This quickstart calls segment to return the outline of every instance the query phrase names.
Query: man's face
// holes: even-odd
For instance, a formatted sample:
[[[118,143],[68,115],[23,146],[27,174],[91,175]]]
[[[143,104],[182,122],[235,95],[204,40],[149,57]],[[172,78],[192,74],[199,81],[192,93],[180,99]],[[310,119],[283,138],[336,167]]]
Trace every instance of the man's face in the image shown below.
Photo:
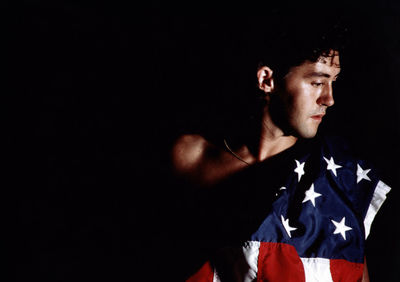
[[[328,56],[319,58],[317,62],[305,61],[301,66],[292,67],[284,78],[282,87],[277,93],[281,99],[285,113],[289,134],[304,138],[311,138],[316,135],[318,127],[321,122],[323,117],[326,113],[326,109],[334,104],[332,85],[336,79],[340,71],[339,57],[338,53],[332,51]]]

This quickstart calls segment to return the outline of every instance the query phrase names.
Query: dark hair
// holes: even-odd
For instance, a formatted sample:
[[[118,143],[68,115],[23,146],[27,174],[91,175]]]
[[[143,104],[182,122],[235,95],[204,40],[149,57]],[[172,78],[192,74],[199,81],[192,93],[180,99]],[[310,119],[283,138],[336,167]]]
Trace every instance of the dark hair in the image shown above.
[[[341,56],[344,51],[348,26],[346,16],[338,9],[316,9],[298,8],[294,9],[286,9],[264,10],[230,24],[231,39],[227,47],[224,60],[227,71],[224,82],[225,90],[222,96],[230,119],[242,119],[257,112],[256,108],[260,107],[257,93],[262,94],[258,87],[256,75],[258,67],[265,65],[270,67],[274,73],[275,81],[278,81],[285,76],[291,67],[300,65],[306,61],[317,61],[319,57],[329,55],[331,50],[338,51]]]
[[[285,76],[291,67],[300,65],[307,60],[314,62],[318,60],[321,56],[329,56],[331,49],[343,53],[347,30],[348,28],[342,15],[335,11],[330,13],[316,12],[312,10],[303,11],[299,10],[295,13],[285,13],[284,15],[278,12],[269,19],[272,23],[269,30],[264,32],[256,28],[255,30],[259,35],[253,44],[255,49],[253,61],[257,63],[257,67],[264,65],[271,67],[274,71],[275,77],[279,79]]]

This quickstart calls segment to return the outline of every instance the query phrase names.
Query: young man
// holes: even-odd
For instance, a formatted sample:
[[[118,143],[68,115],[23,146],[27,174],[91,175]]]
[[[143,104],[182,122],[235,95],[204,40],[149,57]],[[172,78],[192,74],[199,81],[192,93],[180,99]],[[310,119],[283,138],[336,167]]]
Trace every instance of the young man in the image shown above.
[[[298,32],[299,28],[291,27],[292,31],[275,40],[270,40],[261,50],[268,55],[260,57],[258,66],[254,71],[260,98],[255,116],[248,123],[240,134],[226,135],[215,141],[201,135],[189,134],[181,136],[175,143],[172,152],[172,162],[175,173],[195,188],[192,200],[193,225],[188,227],[196,239],[192,239],[195,244],[203,246],[190,254],[204,258],[187,276],[188,281],[369,281],[364,252],[365,240],[368,235],[373,218],[390,190],[378,177],[369,163],[354,157],[347,145],[339,139],[317,136],[317,131],[329,107],[334,106],[333,85],[340,72],[340,45],[336,44],[338,36],[337,30],[327,30],[321,35],[315,34],[311,37]]]

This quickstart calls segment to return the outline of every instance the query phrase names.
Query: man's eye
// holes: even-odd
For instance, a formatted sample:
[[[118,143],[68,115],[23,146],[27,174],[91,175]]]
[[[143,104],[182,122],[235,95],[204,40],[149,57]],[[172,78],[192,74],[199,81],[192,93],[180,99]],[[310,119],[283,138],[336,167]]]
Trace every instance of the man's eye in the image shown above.
[[[312,82],[311,85],[315,87],[319,87],[323,86],[324,83],[320,82]]]

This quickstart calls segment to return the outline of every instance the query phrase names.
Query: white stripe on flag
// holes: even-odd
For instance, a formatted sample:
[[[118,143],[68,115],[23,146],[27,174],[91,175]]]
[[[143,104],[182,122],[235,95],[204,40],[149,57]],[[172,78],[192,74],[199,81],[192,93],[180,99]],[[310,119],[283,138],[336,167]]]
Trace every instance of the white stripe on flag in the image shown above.
[[[242,248],[244,256],[249,267],[248,271],[245,275],[243,281],[246,282],[251,282],[255,280],[257,276],[258,268],[258,258],[259,254],[260,242],[256,241],[247,241]]]
[[[321,258],[301,258],[302,263],[303,263],[305,275],[305,281],[308,282],[333,282],[333,281],[330,270],[330,261],[329,259]]]
[[[221,282],[221,281],[215,268],[214,269],[213,282]]]
[[[381,181],[379,181],[376,186],[373,196],[366,215],[364,221],[365,234],[365,238],[366,240],[370,232],[371,225],[375,216],[385,200],[386,199],[386,195],[391,189],[390,187]]]

